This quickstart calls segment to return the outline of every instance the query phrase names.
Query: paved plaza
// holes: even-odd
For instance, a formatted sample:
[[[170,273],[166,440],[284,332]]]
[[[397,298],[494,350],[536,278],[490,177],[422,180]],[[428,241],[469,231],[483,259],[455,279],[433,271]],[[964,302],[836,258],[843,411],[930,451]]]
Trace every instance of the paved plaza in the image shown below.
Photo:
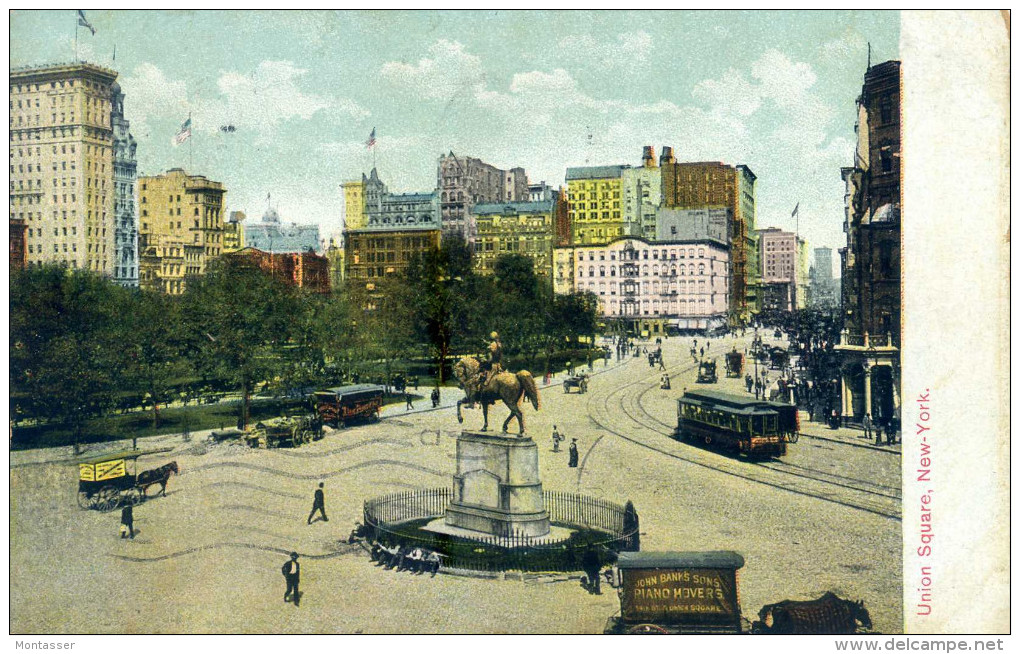
[[[176,460],[182,473],[170,480],[166,497],[153,498],[135,509],[136,539],[119,539],[119,512],[84,511],[76,505],[77,471],[68,448],[11,453],[11,632],[21,633],[599,633],[620,607],[614,590],[591,596],[574,575],[510,575],[500,580],[445,574],[433,578],[377,569],[361,548],[344,543],[368,498],[411,489],[449,487],[455,467],[455,442],[459,430],[481,428],[481,410],[465,410],[465,424],[458,425],[453,405],[462,394],[446,388],[438,410],[423,400],[409,413],[402,404],[387,407],[380,422],[327,431],[325,438],[297,449],[254,450],[232,443],[209,444],[201,435],[156,437],[138,442],[141,448],[173,448],[140,463],[142,468]],[[901,524],[899,520],[900,458],[897,447],[874,447],[853,430],[828,430],[801,417],[805,434],[780,461],[756,463],[679,443],[668,437],[676,422],[676,397],[695,385],[696,367],[689,354],[690,338],[669,338],[662,345],[673,389],[659,389],[660,371],[643,357],[596,363],[588,394],[563,393],[562,374],[541,389],[542,410],[523,409],[529,434],[539,444],[541,476],[545,489],[575,492],[620,503],[632,500],[640,516],[642,550],[736,550],[747,561],[738,578],[744,618],[753,619],[764,603],[818,597],[826,591],[866,602],[877,632],[898,632],[901,621]],[[285,585],[280,569],[290,550],[301,553],[301,607],[282,602]],[[706,356],[718,356],[720,379],[712,388],[742,393],[742,380],[723,377],[723,352],[748,345],[744,339],[713,340]],[[553,424],[569,439],[578,438],[581,465],[569,469],[566,451],[552,452]],[[328,522],[305,523],[318,482],[324,482]],[[493,408],[490,424],[500,425],[506,409]]]

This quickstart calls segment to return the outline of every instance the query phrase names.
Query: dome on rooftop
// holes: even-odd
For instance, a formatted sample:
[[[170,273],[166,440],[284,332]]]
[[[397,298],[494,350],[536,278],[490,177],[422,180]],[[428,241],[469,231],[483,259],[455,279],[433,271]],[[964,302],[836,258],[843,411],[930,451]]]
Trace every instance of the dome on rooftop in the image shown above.
[[[264,223],[265,222],[280,223],[280,218],[278,212],[274,208],[270,207],[263,215],[262,219]]]

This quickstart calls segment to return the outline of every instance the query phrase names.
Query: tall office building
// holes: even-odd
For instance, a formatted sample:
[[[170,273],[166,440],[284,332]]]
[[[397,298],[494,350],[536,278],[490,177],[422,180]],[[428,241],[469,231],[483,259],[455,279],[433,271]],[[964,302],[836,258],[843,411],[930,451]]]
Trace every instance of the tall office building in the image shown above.
[[[139,278],[141,287],[176,295],[184,293],[187,278],[205,274],[209,262],[222,253],[224,226],[223,222],[224,190],[222,184],[198,175],[189,175],[183,169],[175,168],[157,176],[142,176],[138,178],[140,217],[139,246],[140,257]]]
[[[124,95],[118,82],[111,84],[112,120],[114,143],[113,169],[114,173],[115,254],[113,274],[114,281],[124,286],[138,287],[138,223],[135,200],[137,170],[136,157],[137,144],[130,132],[130,122],[124,118]]]
[[[131,274],[118,275],[118,224],[115,208],[116,183],[128,184],[131,165],[131,141],[124,122],[116,129],[127,154],[120,158],[121,170],[115,183],[115,135],[113,99],[117,72],[87,62],[62,65],[14,69],[10,73],[10,219],[26,221],[26,265],[56,263],[130,280]],[[122,105],[116,120],[123,121]],[[125,222],[128,210],[122,201]]]

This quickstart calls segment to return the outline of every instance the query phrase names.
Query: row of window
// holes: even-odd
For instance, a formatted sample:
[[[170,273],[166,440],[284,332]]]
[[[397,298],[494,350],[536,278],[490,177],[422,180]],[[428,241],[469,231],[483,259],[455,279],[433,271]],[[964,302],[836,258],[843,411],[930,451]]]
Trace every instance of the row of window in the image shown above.
[[[664,265],[661,269],[656,264],[650,270],[647,264],[643,265],[639,271],[642,276],[652,275],[656,276],[660,275],[667,276],[706,275],[706,267],[704,263],[699,264],[695,272],[695,264],[691,263],[689,267],[682,264],[669,267]],[[632,268],[624,264],[620,269],[621,276],[637,275],[639,272],[636,265]],[[609,277],[615,277],[617,273],[617,266],[609,266]],[[588,266],[588,277],[595,277],[595,266]],[[599,266],[599,277],[606,277],[606,266]],[[585,276],[585,270],[583,266],[577,268],[579,278]],[[707,271],[714,276],[711,266]],[[710,261],[715,262],[714,258]]]
[[[661,286],[657,281],[650,283],[646,281],[641,284],[634,282],[624,282],[619,284],[620,293],[628,294],[657,295],[661,293],[670,294],[703,293],[710,292],[714,295],[717,291],[710,291],[711,287],[706,288],[705,280],[692,280],[688,283],[684,281],[672,284],[664,282]],[[617,295],[617,282],[610,282],[608,288],[610,295]],[[599,282],[597,288],[603,296],[606,291],[607,287],[605,282]],[[593,292],[596,292],[596,282],[587,282],[587,288]],[[582,290],[585,288],[585,282],[578,282],[578,288]]]
[[[672,249],[668,250],[641,250],[641,259],[648,260],[650,251],[652,260],[677,260],[677,250]],[[685,249],[681,248],[679,252],[679,258],[695,258],[695,250],[698,258],[705,258],[705,248],[689,248]],[[624,250],[620,255],[620,261],[635,261],[639,259],[637,250]],[[587,253],[587,261],[595,261],[595,251],[580,251],[577,255],[578,263],[583,262]],[[606,261],[606,251],[599,251],[598,256],[598,261]],[[611,261],[616,260],[617,256],[615,251],[611,251],[608,256]],[[710,259],[715,260],[714,255]]]

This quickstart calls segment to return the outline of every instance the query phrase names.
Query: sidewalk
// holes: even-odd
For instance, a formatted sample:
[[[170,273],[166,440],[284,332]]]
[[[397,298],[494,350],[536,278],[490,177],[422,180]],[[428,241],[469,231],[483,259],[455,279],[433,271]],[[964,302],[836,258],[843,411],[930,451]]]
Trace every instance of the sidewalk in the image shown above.
[[[871,440],[865,438],[863,429],[848,427],[842,427],[834,430],[829,428],[826,423],[809,421],[808,411],[799,411],[800,425],[800,434],[804,437],[841,443],[852,446],[882,451],[897,455],[901,454],[901,444],[898,440],[894,445],[875,445],[874,438],[874,431]],[[885,443],[885,437],[883,433],[883,443]]]

